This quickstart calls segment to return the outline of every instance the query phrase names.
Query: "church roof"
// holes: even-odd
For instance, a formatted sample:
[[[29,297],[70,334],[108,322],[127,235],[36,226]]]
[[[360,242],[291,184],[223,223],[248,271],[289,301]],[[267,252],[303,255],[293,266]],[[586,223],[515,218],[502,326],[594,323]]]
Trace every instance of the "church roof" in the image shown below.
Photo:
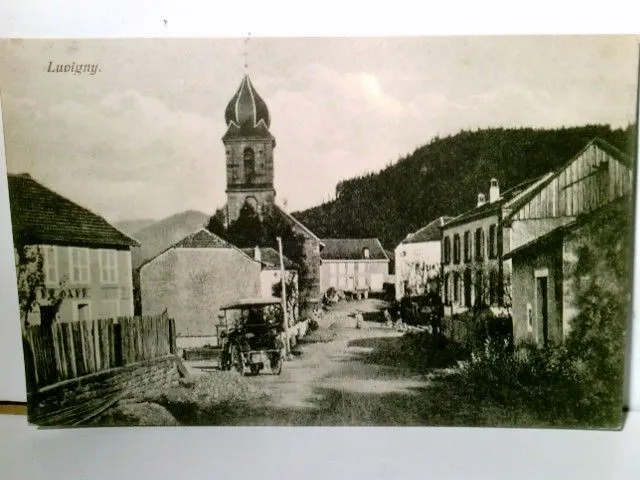
[[[245,74],[237,91],[228,104],[225,111],[225,121],[228,127],[234,126],[236,129],[245,130],[245,129],[252,130],[262,125],[267,132],[270,125],[270,115],[266,103],[255,90],[248,75]]]

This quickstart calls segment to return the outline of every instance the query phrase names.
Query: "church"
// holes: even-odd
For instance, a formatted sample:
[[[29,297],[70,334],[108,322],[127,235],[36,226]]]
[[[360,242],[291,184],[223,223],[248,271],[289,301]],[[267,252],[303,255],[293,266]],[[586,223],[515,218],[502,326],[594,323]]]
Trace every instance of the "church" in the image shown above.
[[[224,209],[226,226],[237,220],[244,205],[250,205],[260,216],[269,209],[282,217],[291,227],[295,234],[304,236],[303,249],[306,269],[301,284],[306,286],[301,293],[305,299],[318,299],[320,295],[320,253],[324,246],[320,238],[276,203],[276,192],[274,186],[274,150],[277,142],[270,131],[271,119],[266,103],[255,89],[248,75],[244,75],[239,87],[227,105],[224,116],[227,129],[222,138],[225,150],[226,166],[226,189],[227,201]]]

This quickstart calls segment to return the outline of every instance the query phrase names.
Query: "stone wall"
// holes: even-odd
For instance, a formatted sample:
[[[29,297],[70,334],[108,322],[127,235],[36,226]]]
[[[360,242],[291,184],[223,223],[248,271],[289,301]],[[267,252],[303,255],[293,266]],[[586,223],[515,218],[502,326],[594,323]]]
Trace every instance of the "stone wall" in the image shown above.
[[[141,286],[142,314],[147,315],[160,314],[166,309],[169,316],[175,319],[178,337],[215,336],[221,307],[240,298],[255,297],[260,294],[260,283],[261,265],[239,250],[232,248],[214,248],[192,249],[181,248],[169,250],[141,268]]]
[[[177,385],[180,375],[178,368],[178,359],[174,354],[163,357],[97,373],[55,384],[28,395],[28,418],[30,423],[42,426],[69,426],[83,423],[95,414],[100,413],[118,400],[128,398],[136,398],[150,389]]]

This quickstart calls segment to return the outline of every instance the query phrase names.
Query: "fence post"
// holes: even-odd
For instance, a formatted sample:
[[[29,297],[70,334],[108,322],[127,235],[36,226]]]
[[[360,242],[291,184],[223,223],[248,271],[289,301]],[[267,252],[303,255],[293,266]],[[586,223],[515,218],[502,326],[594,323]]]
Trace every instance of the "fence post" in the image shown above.
[[[114,322],[111,324],[113,333],[113,341],[112,343],[114,347],[112,351],[113,354],[112,361],[115,367],[124,366],[124,353],[123,343],[122,326],[119,319],[118,323]]]
[[[170,352],[171,354],[175,354],[177,353],[176,342],[176,336],[175,321],[172,317],[170,320],[169,318],[169,328],[170,334],[169,332],[170,340]]]

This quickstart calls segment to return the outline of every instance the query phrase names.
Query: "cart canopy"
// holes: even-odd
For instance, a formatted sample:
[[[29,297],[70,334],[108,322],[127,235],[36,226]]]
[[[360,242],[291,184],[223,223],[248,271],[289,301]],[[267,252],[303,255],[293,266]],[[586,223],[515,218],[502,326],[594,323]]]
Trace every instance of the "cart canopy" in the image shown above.
[[[245,308],[266,306],[273,305],[281,305],[283,299],[276,297],[265,297],[263,298],[250,298],[240,299],[229,304],[223,305],[219,310],[228,310]]]

